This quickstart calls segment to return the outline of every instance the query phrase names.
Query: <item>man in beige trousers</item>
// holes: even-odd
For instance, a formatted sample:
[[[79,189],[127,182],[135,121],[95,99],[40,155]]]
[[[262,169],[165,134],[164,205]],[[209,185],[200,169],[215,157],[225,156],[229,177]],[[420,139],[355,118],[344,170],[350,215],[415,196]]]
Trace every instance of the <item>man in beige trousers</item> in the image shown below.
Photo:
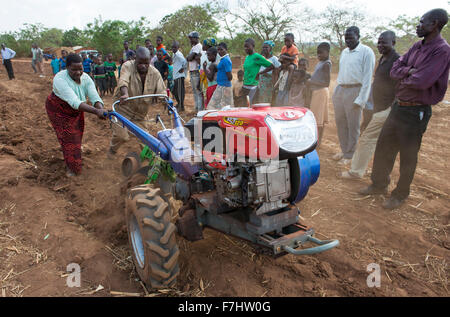
[[[360,137],[358,145],[351,162],[351,167],[349,171],[342,172],[341,177],[345,179],[359,179],[363,177],[374,153],[379,135],[384,124],[390,112],[395,96],[395,91],[396,81],[390,78],[390,72],[394,62],[400,57],[397,53],[394,48],[396,41],[395,33],[391,31],[385,31],[380,36],[378,40],[378,51],[382,56],[375,72],[374,81],[372,85],[373,112],[373,116],[369,124]]]
[[[153,94],[166,94],[166,89],[163,80],[158,70],[150,65],[150,53],[148,49],[144,47],[140,47],[136,52],[136,59],[124,63],[121,69],[121,73],[115,93],[114,100],[121,100],[120,104],[115,108],[118,112],[142,128],[149,130],[150,125],[147,115],[152,105],[151,98],[127,101],[127,98],[135,96]],[[118,125],[112,124],[112,137],[109,151],[109,155],[116,154],[120,146],[129,140],[128,130]]]

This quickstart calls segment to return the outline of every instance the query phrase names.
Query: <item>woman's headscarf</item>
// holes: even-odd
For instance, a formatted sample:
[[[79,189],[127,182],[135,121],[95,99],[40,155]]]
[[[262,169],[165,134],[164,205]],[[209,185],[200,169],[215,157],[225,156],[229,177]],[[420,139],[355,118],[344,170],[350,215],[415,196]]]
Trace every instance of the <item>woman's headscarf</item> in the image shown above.
[[[206,39],[203,41],[203,45],[211,47],[215,47],[217,44],[215,39],[213,38],[209,38],[211,39]]]
[[[262,44],[266,44],[270,46],[271,48],[271,52],[273,48],[274,48],[275,44],[272,40],[271,40],[267,40]]]

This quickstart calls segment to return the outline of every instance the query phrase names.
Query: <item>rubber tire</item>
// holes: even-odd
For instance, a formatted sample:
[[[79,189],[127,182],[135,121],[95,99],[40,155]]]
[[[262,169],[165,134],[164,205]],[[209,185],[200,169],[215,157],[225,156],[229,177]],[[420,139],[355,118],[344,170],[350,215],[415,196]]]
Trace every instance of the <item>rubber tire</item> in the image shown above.
[[[126,199],[126,219],[129,241],[133,256],[133,260],[138,274],[141,279],[146,285],[156,289],[172,287],[176,284],[176,279],[179,272],[178,258],[180,253],[176,240],[176,227],[171,221],[171,205],[169,201],[168,195],[164,195],[159,188],[154,188],[150,185],[140,185],[129,190]],[[130,225],[135,216],[135,218],[139,227],[144,253],[143,267],[138,263],[132,241]]]

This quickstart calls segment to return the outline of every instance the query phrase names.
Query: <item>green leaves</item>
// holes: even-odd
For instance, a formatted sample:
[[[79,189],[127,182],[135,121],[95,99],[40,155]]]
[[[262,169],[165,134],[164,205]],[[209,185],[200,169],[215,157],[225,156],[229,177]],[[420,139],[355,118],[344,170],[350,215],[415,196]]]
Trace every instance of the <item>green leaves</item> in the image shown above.
[[[184,7],[172,14],[167,15],[159,22],[159,26],[150,32],[152,41],[159,35],[163,36],[165,45],[169,50],[174,40],[181,42],[180,43],[181,50],[185,56],[189,53],[191,47],[187,36],[191,31],[195,31],[199,32],[201,39],[215,37],[219,30],[219,23],[214,18],[214,12],[209,4],[204,4],[200,5],[189,5]]]

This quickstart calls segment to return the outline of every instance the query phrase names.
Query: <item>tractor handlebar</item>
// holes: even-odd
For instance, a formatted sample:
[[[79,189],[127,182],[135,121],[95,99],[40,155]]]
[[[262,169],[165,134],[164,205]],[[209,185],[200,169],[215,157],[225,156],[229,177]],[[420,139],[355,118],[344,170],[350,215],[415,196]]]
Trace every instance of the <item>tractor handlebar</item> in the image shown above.
[[[169,101],[170,100],[168,96],[164,94],[149,94],[147,95],[135,96],[127,98],[126,100],[128,101],[129,100],[141,99],[143,98],[158,97],[165,98],[166,102],[169,104],[168,100]],[[112,109],[115,113],[115,105],[121,101],[119,100],[118,100],[112,104]]]

